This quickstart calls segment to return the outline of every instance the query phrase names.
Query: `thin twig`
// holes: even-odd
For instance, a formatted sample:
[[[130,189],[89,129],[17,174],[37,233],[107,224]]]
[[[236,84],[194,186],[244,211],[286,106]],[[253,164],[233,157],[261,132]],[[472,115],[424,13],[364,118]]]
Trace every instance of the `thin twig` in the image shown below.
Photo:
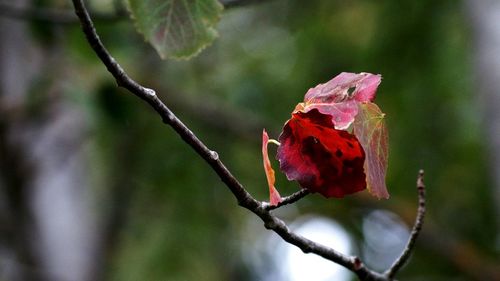
[[[264,209],[268,210],[268,211],[276,209],[285,205],[292,204],[296,202],[311,193],[310,192],[310,191],[306,189],[302,189],[288,196],[282,198],[281,202],[276,205],[271,205],[267,202],[263,202],[263,205]]]
[[[401,255],[386,272],[385,274],[389,280],[392,280],[397,272],[406,263],[409,258],[415,244],[417,238],[421,230],[424,221],[425,213],[425,194],[424,175],[424,171],[420,169],[417,180],[418,202],[419,203],[418,208],[417,215],[410,237],[404,250]]]

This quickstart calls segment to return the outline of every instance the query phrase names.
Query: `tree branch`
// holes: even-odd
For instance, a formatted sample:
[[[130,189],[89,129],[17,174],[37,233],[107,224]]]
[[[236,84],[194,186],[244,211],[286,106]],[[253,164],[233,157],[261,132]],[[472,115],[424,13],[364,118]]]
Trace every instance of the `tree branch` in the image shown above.
[[[268,202],[263,202],[263,205],[264,209],[268,210],[268,211],[276,209],[282,206],[294,203],[301,199],[311,193],[310,192],[310,191],[306,189],[302,189],[288,196],[282,198],[281,202],[274,206],[267,203]]]
[[[18,19],[59,24],[75,24],[79,23],[79,19],[75,15],[73,11],[69,10],[57,9],[34,7],[21,7],[6,3],[0,2],[0,16]],[[117,11],[113,13],[95,13],[95,19],[99,21],[113,22],[127,18],[125,9],[117,9]]]
[[[221,4],[223,4],[226,9],[238,7],[246,6],[254,4],[258,4],[262,3],[269,2],[269,0],[219,0]]]
[[[163,122],[171,126],[185,142],[191,146],[214,170],[229,188],[238,200],[238,204],[244,207],[254,209],[260,207],[260,203],[251,197],[250,195],[234,177],[219,159],[218,154],[205,146],[194,134],[191,130],[185,126],[157,96],[154,90],[143,87],[129,77],[122,68],[108,52],[103,45],[97,33],[82,0],[73,0],[76,13],[81,22],[82,28],[87,40],[94,51],[115,79],[118,85],[126,89],[136,96],[147,102],[161,117]]]
[[[24,20],[30,20],[42,22],[67,25],[68,24],[75,24],[79,23],[79,19],[75,15],[73,11],[61,9],[57,9],[37,7],[21,7],[5,3],[0,1],[0,16]],[[93,13],[94,20],[105,22],[113,22],[122,20],[127,18],[127,13],[124,8],[120,8],[113,13]],[[270,0],[219,0],[226,10],[228,9],[267,2]]]
[[[410,237],[404,250],[401,255],[385,273],[389,280],[392,280],[397,272],[406,263],[409,258],[415,244],[417,238],[421,230],[424,221],[425,213],[425,194],[424,175],[424,171],[420,169],[417,180],[418,202],[419,203],[418,208],[417,215]]]
[[[217,153],[209,149],[204,143],[200,141],[194,133],[176,117],[172,111],[158,98],[154,90],[142,86],[128,76],[123,69],[107,51],[96,32],[95,28],[82,0],[72,0],[77,15],[80,20],[83,31],[91,47],[115,79],[118,85],[125,88],[133,94],[148,103],[161,117],[163,122],[171,126],[184,141],[208,163],[234,195],[239,205],[249,210],[261,218],[266,228],[274,231],[285,241],[298,247],[305,253],[313,253],[345,267],[355,273],[360,280],[387,281],[387,277],[369,269],[355,256],[347,256],[332,249],[291,232],[283,221],[270,213],[269,207],[253,198],[220,160]],[[295,201],[305,196],[308,192],[300,191],[285,198],[284,202],[287,204]]]

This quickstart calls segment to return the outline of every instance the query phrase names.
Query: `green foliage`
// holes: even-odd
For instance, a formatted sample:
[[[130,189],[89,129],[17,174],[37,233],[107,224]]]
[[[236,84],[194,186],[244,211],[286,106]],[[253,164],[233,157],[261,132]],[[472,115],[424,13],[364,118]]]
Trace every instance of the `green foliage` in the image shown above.
[[[214,27],[218,21],[223,8],[221,4],[216,0],[128,0],[129,9],[138,29],[157,51],[161,58],[188,58],[197,54],[217,37],[217,33]]]

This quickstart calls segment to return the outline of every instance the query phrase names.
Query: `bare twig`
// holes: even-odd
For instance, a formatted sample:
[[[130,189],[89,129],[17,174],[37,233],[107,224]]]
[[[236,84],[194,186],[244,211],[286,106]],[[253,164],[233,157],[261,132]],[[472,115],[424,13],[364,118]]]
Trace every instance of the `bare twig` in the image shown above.
[[[420,169],[417,180],[418,200],[419,205],[418,206],[417,216],[409,239],[405,248],[401,255],[385,273],[389,280],[392,280],[397,272],[407,261],[414,246],[417,238],[421,230],[424,221],[425,213],[425,194],[424,175],[424,171]]]
[[[276,205],[271,205],[266,202],[263,202],[263,205],[264,209],[269,210],[267,211],[273,210],[285,205],[292,204],[296,202],[311,193],[310,192],[310,191],[306,189],[302,189],[288,196],[282,198],[281,202]]]
[[[82,0],[72,0],[77,15],[81,22],[83,31],[91,47],[115,79],[118,85],[125,88],[133,94],[148,103],[161,117],[163,122],[171,126],[184,141],[206,161],[230,190],[237,200],[239,205],[249,210],[261,218],[266,228],[274,231],[284,240],[298,247],[305,253],[313,253],[345,267],[355,273],[360,280],[388,281],[388,277],[368,269],[356,256],[347,256],[332,249],[291,232],[283,221],[270,213],[269,207],[253,198],[244,188],[220,160],[217,153],[211,150],[202,142],[198,139],[196,135],[177,118],[174,114],[157,96],[154,90],[143,87],[127,75],[123,69],[108,52],[100,40]],[[296,201],[306,195],[306,191],[299,192],[285,198],[284,202],[289,203]]]

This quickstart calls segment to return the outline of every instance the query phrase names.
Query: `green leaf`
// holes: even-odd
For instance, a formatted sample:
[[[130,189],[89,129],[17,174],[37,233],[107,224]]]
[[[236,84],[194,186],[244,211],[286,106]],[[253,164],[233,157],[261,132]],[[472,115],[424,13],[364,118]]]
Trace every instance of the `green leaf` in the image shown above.
[[[217,0],[128,0],[129,10],[135,22],[138,31],[142,33],[147,41],[157,50],[161,58],[189,58],[199,53],[202,49],[206,47],[217,37],[217,33],[214,27],[217,23],[220,17],[223,7]]]
[[[385,182],[386,173],[388,162],[388,133],[385,124],[385,116],[376,104],[368,102],[369,103],[359,103],[358,114],[354,121],[354,132],[366,153],[366,158],[364,167],[367,178],[367,187],[371,194],[379,198],[389,198]]]

